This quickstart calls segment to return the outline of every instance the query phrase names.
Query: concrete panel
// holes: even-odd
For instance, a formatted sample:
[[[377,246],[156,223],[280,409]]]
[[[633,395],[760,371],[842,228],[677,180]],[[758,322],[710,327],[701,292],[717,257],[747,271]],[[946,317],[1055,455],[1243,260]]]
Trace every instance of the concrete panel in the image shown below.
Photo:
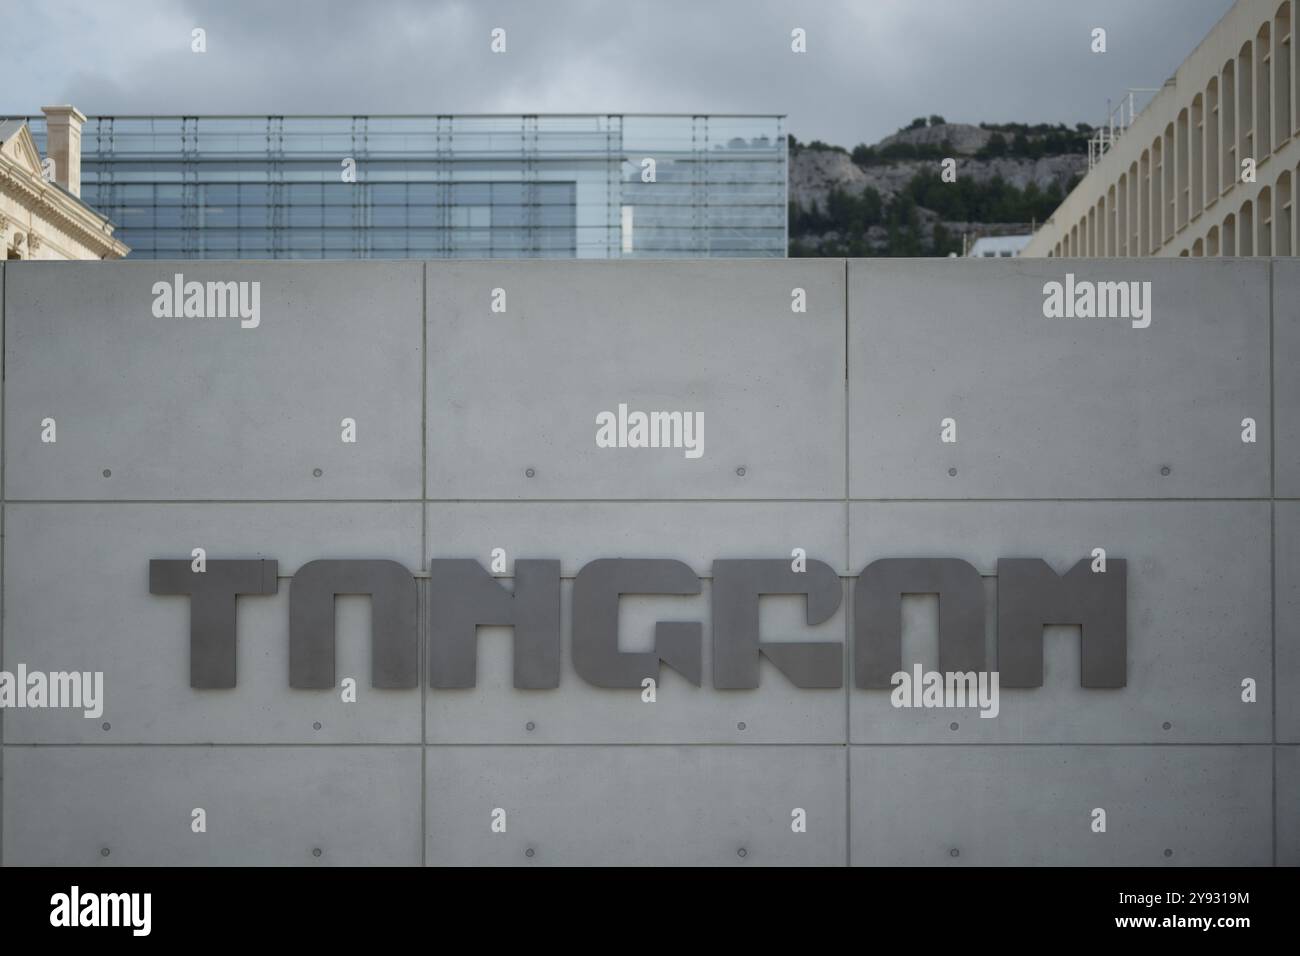
[[[427,689],[426,740],[430,743],[543,743],[547,744],[646,743],[845,743],[846,735],[845,689],[799,689],[765,658],[760,661],[760,685],[757,689],[717,690],[712,687],[711,581],[703,581],[700,595],[687,597],[627,595],[620,601],[619,648],[628,652],[653,650],[655,621],[699,621],[703,631],[703,682],[699,688],[665,664],[661,669],[654,703],[643,702],[640,690],[593,687],[576,674],[572,660],[572,582],[565,580],[561,588],[561,686],[548,690],[517,690],[512,685],[512,630],[500,627],[479,627],[477,686],[471,689]],[[847,590],[841,607],[831,620],[811,628],[805,622],[803,597],[771,595],[760,600],[760,627],[765,640],[845,642],[847,629]],[[846,663],[845,680],[852,680]]]
[[[1286,866],[1300,866],[1300,747],[1294,746],[1274,747],[1275,771],[1276,855],[1276,864]]]
[[[421,265],[414,263],[261,264],[193,262],[33,263],[9,271],[6,352],[8,499],[231,499],[416,498],[421,488]],[[245,329],[238,319],[154,318],[152,286],[180,272],[187,281],[260,282],[260,326]],[[46,416],[57,420],[57,443],[42,444],[40,423]],[[340,423],[346,417],[357,421],[357,443],[342,443]]]
[[[433,498],[838,498],[844,495],[844,266],[842,261],[708,262],[452,262],[427,264],[428,361],[428,495]],[[631,411],[703,412],[703,455],[690,460],[680,448],[599,448],[596,443],[598,413],[617,413],[621,402]],[[493,289],[505,289],[507,312],[491,312]],[[807,313],[792,312],[792,291],[806,291]]]
[[[1274,506],[1275,511],[1276,653],[1276,741],[1300,744],[1300,501],[1277,501]]]
[[[81,711],[14,709],[4,726],[7,742],[93,743],[420,742],[420,694],[415,690],[377,690],[370,687],[370,600],[362,596],[338,597],[337,674],[357,678],[357,702],[344,704],[338,691],[289,688],[289,575],[310,559],[334,557],[393,559],[417,570],[420,551],[420,503],[332,504],[8,504],[5,619],[6,665],[26,664],[30,670],[104,671],[105,705],[102,718],[86,720]],[[149,561],[154,558],[183,558],[203,546],[209,558],[276,558],[281,576],[277,595],[237,598],[237,685],[233,689],[193,690],[189,683],[190,598],[149,593]]]
[[[4,783],[4,864],[24,866],[121,866],[250,865],[329,866],[419,865],[421,861],[421,760],[419,748],[347,747],[252,748],[248,747],[9,747],[5,748],[8,768]],[[194,807],[206,810],[207,833],[194,833],[190,826]]]
[[[5,308],[6,301],[5,294],[5,265],[0,262],[0,340],[3,340]],[[4,395],[5,389],[3,381],[0,381],[0,452],[4,447]],[[2,503],[4,494],[3,467],[3,455],[0,453],[0,503]],[[3,534],[3,508],[0,506],[0,538]],[[3,649],[2,633],[0,633],[0,649]],[[0,607],[2,607],[2,598],[0,598]]]
[[[843,502],[589,502],[445,502],[426,505],[429,549],[432,557],[472,557],[489,567],[492,549],[504,548],[511,568],[516,558],[558,558],[563,576],[572,577],[583,565],[598,558],[671,558],[685,562],[703,576],[709,577],[714,560],[732,558],[790,558],[793,548],[803,548],[808,558],[820,560],[843,574],[848,535]]]
[[[792,747],[432,747],[427,749],[427,862],[432,865],[830,865],[841,865],[845,858],[845,752],[843,747],[796,748]],[[504,833],[492,832],[492,812],[504,809],[507,827]],[[792,832],[793,810],[806,811],[806,833]]]
[[[643,703],[639,691],[593,688],[575,673],[571,655],[571,585],[564,582],[561,603],[561,687],[546,692],[513,689],[511,631],[504,628],[480,628],[477,688],[470,690],[430,690],[425,709],[429,742],[546,743],[844,742],[845,736],[843,691],[798,689],[768,662],[761,665],[761,686],[755,690],[713,690],[709,583],[697,597],[625,597],[621,603],[620,640],[625,651],[651,650],[656,620],[697,620],[703,624],[704,682],[699,688],[668,667],[662,668],[655,704]],[[433,557],[475,557],[487,568],[492,548],[505,548],[512,569],[515,558],[558,558],[567,578],[596,557],[669,558],[683,561],[706,579],[717,558],[787,558],[795,547],[839,570],[848,540],[842,502],[685,502],[675,503],[469,502],[428,504],[428,546]],[[822,626],[808,628],[801,597],[763,597],[760,615],[765,637],[845,641],[846,608]],[[505,577],[502,587],[513,588],[513,580]]]
[[[0,373],[0,669],[4,664],[4,643],[3,622],[4,616],[3,573],[4,513],[3,440],[4,404],[3,400],[4,390],[3,375]],[[3,709],[0,709],[0,820],[3,814],[3,757],[4,717]],[[3,341],[5,301],[4,287],[5,269],[4,263],[0,261],[0,341]],[[0,866],[3,860],[3,842],[2,827],[0,827]]]
[[[1059,866],[1268,865],[1273,855],[1271,822],[1272,760],[1271,746],[1029,747],[963,746],[888,747],[851,747],[851,860],[854,865],[1050,865]],[[1095,808],[1106,810],[1106,833],[1092,832]]]
[[[850,495],[877,498],[1098,498],[1241,497],[1270,495],[1268,262],[1200,259],[1164,262],[1018,260],[945,262],[856,260],[849,263]],[[1151,326],[1136,329],[1128,319],[1044,318],[1044,284],[1064,281],[1068,271],[1082,281],[1151,281]],[[1248,416],[1257,422],[1258,442],[1243,444],[1241,421]],[[957,443],[941,442],[941,421],[955,419]]]
[[[877,557],[958,557],[991,575],[999,557],[1038,557],[1061,574],[1098,547],[1127,562],[1128,622],[1127,685],[1118,691],[1081,688],[1078,627],[1050,627],[1045,634],[1044,685],[1031,689],[1001,689],[999,717],[980,718],[976,710],[893,708],[887,691],[854,689],[850,696],[852,737],[856,743],[1051,742],[1094,743],[1129,742],[1263,742],[1272,740],[1272,660],[1269,502],[861,502],[851,505],[850,553],[855,574]],[[928,598],[928,606],[905,618],[903,662],[938,669],[935,598]],[[991,584],[987,590],[987,646],[993,662],[996,596]],[[1257,703],[1242,702],[1242,679],[1256,679]]]
[[[1272,264],[1273,367],[1275,411],[1274,441],[1276,494],[1280,497],[1300,497],[1300,259],[1273,259]]]

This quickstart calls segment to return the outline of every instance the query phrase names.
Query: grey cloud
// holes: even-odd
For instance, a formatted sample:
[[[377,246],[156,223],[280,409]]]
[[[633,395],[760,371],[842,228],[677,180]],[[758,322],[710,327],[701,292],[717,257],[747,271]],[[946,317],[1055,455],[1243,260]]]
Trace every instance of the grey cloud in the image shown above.
[[[0,113],[32,113],[45,103],[64,100],[97,113],[783,112],[794,135],[844,144],[876,140],[916,116],[939,112],[951,120],[1097,122],[1127,87],[1159,86],[1229,7],[1230,0],[1098,0],[1070,3],[1059,0],[829,0],[815,4],[772,0],[662,0],[653,4],[586,0],[494,3],[337,0],[310,2],[67,0],[10,10],[0,42],[0,55],[21,67],[7,76]],[[508,30],[509,51],[504,57],[488,52],[489,31],[498,25]],[[1098,56],[1088,50],[1090,29],[1106,27],[1110,51]],[[808,31],[808,54],[791,54],[788,36],[796,25]],[[191,54],[189,30],[199,25],[208,31],[208,53]]]

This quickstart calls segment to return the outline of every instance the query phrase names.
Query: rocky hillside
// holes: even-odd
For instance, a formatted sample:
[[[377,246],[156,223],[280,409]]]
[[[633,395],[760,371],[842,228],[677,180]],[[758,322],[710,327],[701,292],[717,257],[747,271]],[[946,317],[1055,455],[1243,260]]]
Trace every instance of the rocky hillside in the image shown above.
[[[789,175],[791,255],[944,255],[962,250],[962,237],[1024,233],[1052,212],[1086,170],[1088,127],[955,124],[935,117],[919,121],[872,146],[860,145],[851,151],[819,142],[804,145],[791,140]],[[940,179],[941,163],[947,156],[957,160],[957,183],[945,183]]]

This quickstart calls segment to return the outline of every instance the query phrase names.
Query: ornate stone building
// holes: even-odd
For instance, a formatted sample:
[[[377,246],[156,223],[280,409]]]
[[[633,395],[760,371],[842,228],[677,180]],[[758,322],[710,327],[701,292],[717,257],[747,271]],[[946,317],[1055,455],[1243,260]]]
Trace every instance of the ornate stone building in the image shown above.
[[[131,250],[113,235],[115,225],[81,201],[81,129],[86,117],[72,106],[43,107],[47,119],[49,154],[43,162],[25,122],[0,121],[0,258],[11,260],[77,260],[122,258]]]

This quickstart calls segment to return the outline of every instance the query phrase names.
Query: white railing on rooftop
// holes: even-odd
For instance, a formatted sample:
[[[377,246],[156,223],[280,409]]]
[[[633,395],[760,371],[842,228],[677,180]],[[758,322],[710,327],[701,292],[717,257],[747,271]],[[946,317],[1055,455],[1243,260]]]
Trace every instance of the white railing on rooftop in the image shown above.
[[[1089,171],[1098,164],[1106,153],[1130,127],[1139,113],[1150,100],[1149,94],[1155,94],[1159,89],[1149,88],[1129,88],[1116,106],[1111,107],[1108,100],[1108,114],[1105,122],[1098,127],[1089,141],[1088,156],[1088,165]]]

